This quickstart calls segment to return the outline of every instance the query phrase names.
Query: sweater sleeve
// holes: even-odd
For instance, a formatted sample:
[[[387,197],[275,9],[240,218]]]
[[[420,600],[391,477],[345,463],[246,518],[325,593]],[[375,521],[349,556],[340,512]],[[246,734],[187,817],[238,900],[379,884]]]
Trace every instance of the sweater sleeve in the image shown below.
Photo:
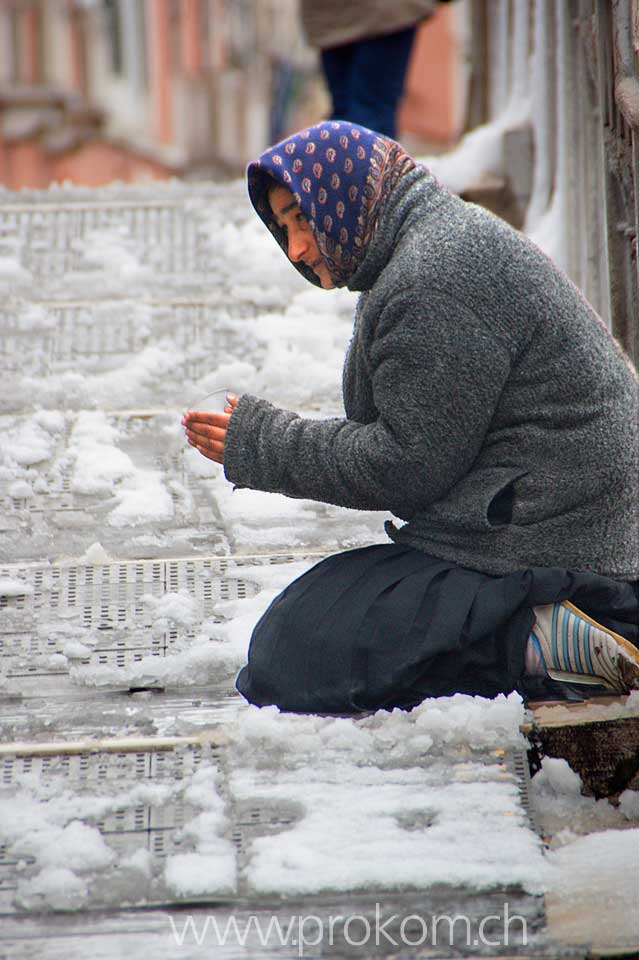
[[[378,419],[367,425],[346,419],[308,420],[250,395],[242,395],[229,422],[225,453],[225,475],[236,485],[360,509],[389,510],[404,520],[442,496],[469,470],[480,449],[509,371],[509,354],[471,310],[457,304],[450,296],[429,292],[416,303],[414,296],[399,296],[379,314],[367,342],[366,357]]]

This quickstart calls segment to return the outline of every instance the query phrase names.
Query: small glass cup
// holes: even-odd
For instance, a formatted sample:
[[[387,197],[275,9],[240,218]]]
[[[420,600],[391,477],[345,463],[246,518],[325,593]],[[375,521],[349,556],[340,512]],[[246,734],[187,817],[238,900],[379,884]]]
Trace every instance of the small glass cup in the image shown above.
[[[225,407],[228,406],[227,399],[227,395],[234,392],[227,387],[223,387],[215,390],[191,403],[186,407],[186,411],[204,411],[216,413],[221,413],[225,412]]]
[[[229,412],[225,409],[228,405],[227,398],[228,393],[235,394],[229,387],[223,387],[215,390],[189,404],[185,409],[185,414],[194,411],[198,411],[212,413],[220,413]],[[192,449],[188,444],[182,446],[181,466],[182,478],[182,483],[186,488],[189,484],[187,477],[188,470],[186,458],[186,452]]]

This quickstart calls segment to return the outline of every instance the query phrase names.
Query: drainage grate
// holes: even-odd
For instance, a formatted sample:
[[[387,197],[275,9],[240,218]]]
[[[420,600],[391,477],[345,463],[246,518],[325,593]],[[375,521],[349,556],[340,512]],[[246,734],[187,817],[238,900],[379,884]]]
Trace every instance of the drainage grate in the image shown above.
[[[150,302],[113,300],[97,301],[20,303],[0,309],[0,370],[11,379],[4,385],[10,388],[13,377],[17,388],[23,376],[52,376],[66,373],[103,374],[123,366],[145,347],[161,345],[164,338],[169,338],[176,362],[155,387],[167,403],[167,384],[171,394],[169,402],[184,404],[193,398],[184,395],[184,384],[201,378],[219,365],[219,356],[243,358],[248,354],[260,361],[266,347],[256,336],[254,326],[249,319],[255,316],[255,305],[216,291],[215,299],[204,301],[169,298]]]
[[[172,648],[194,636],[202,621],[216,620],[215,604],[221,600],[243,600],[258,593],[257,585],[234,571],[231,560],[207,558],[164,561],[137,561],[98,565],[21,565],[0,567],[0,577],[24,584],[24,592],[0,596],[0,675],[5,679],[5,693],[10,695],[33,690],[29,680],[67,676],[71,664],[125,668],[149,656],[167,656]],[[166,616],[157,604],[163,597],[180,592],[188,593],[195,603],[199,620],[190,626],[172,622],[170,611]]]
[[[166,200],[162,202],[147,201],[90,203],[85,202],[46,204],[0,204],[0,235],[11,236],[21,264],[38,277],[58,277],[72,270],[87,268],[82,254],[83,243],[91,234],[111,236],[126,250],[134,253],[142,264],[151,267],[159,274],[206,269],[207,259],[204,238],[199,229],[200,218],[199,211],[191,205]]]

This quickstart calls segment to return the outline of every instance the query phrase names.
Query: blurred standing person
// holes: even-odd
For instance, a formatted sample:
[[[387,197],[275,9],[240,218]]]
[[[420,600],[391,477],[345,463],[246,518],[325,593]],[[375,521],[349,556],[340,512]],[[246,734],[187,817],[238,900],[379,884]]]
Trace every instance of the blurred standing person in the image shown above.
[[[346,119],[396,139],[396,111],[403,92],[406,73],[418,23],[431,15],[436,5],[433,0],[324,0],[301,0],[301,14],[302,24],[309,44],[320,49],[322,67],[332,101],[331,119]]]

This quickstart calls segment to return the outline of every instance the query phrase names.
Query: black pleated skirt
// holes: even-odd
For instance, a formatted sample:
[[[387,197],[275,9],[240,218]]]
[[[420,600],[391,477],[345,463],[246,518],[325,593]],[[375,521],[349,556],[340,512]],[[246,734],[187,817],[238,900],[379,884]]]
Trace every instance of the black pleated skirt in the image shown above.
[[[451,695],[457,692],[491,697],[517,689],[526,697],[565,695],[565,685],[525,678],[524,651],[534,621],[533,606],[569,599],[595,619],[639,645],[639,582],[625,583],[590,573],[554,568],[526,568],[504,576],[492,576],[426,555],[411,547],[390,543],[352,550],[326,558],[290,584],[272,603],[252,631],[247,664],[238,675],[237,688],[247,700],[260,706],[274,704],[289,712],[354,714],[379,709],[412,708],[427,697]]]

